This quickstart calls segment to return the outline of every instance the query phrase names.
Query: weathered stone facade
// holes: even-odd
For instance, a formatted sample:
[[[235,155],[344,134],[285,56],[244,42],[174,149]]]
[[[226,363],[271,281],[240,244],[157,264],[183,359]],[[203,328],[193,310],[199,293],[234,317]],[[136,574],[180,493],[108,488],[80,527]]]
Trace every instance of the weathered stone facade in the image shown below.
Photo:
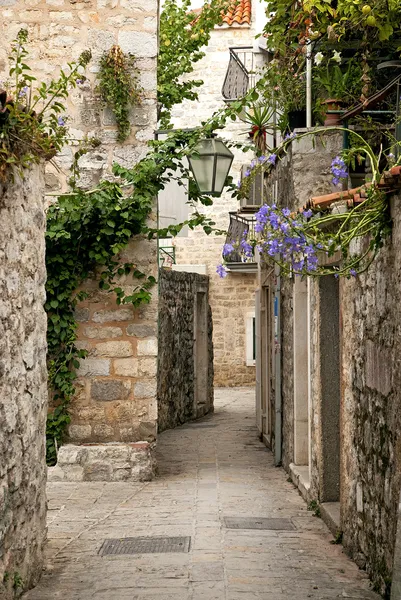
[[[110,178],[113,161],[130,168],[147,153],[147,140],[152,139],[157,120],[156,101],[156,69],[158,13],[158,0],[90,0],[83,2],[64,0],[10,0],[1,5],[1,14],[7,24],[1,44],[0,57],[0,73],[6,70],[9,45],[21,28],[27,28],[29,33],[30,66],[38,80],[48,81],[70,62],[76,60],[83,50],[90,49],[92,53],[85,80],[72,90],[67,103],[67,122],[72,138],[78,141],[86,136],[98,138],[102,144],[80,158],[80,187],[92,188],[103,178]],[[116,306],[112,295],[99,290],[98,281],[88,281],[82,287],[90,296],[76,308],[79,344],[88,350],[88,357],[81,363],[76,395],[71,404],[71,423],[69,427],[69,441],[73,443],[93,443],[154,441],[156,434],[157,405],[156,400],[157,308],[157,286],[153,291],[152,303],[134,311],[130,306]],[[141,104],[132,108],[130,117],[132,128],[129,138],[122,144],[117,142],[117,130],[115,120],[109,109],[101,105],[96,90],[99,58],[116,43],[125,52],[135,54],[142,94]],[[132,262],[147,275],[157,276],[157,243],[137,236],[120,256],[122,262]],[[46,166],[46,188],[49,193],[64,192],[75,147],[73,142],[56,157],[57,169],[51,165]],[[137,286],[139,281],[124,276],[118,283],[128,291]]]
[[[367,273],[348,280],[328,276],[304,283],[308,301],[304,317],[295,311],[300,300],[299,289],[292,278],[281,281],[281,332],[280,337],[282,384],[282,462],[307,500],[317,500],[333,531],[342,532],[344,548],[371,576],[378,590],[384,592],[391,581],[401,480],[401,456],[400,427],[401,401],[398,363],[400,316],[400,261],[401,221],[400,196],[391,199],[393,226],[392,235]],[[267,180],[272,192],[274,181],[279,186],[274,200],[281,206],[299,208],[309,197],[331,192],[330,162],[341,148],[341,134],[328,135],[324,147],[319,141],[315,147],[304,140],[292,143],[292,147]],[[296,366],[296,347],[304,347],[305,359],[304,365],[308,380],[303,401],[307,420],[305,429],[297,421],[298,401],[296,389],[302,377]],[[299,339],[300,319],[308,320],[306,337]],[[304,460],[296,460],[299,444],[305,444]],[[276,407],[273,398],[269,410],[274,413]]]
[[[69,438],[72,443],[155,441],[157,428],[156,373],[157,349],[157,285],[152,290],[152,302],[135,310],[130,304],[117,306],[112,295],[99,289],[97,280],[84,284],[89,297],[78,305],[76,315],[79,325],[78,333],[79,345],[88,351],[88,357],[81,361],[77,386],[78,391],[70,406],[72,422],[69,428]],[[122,262],[136,261],[137,268],[157,278],[157,249],[154,241],[133,239],[121,257]],[[128,291],[137,283],[130,277],[120,283]]]
[[[399,499],[401,486],[401,375],[399,365],[401,346],[400,330],[401,250],[401,195],[391,198],[391,213],[393,221],[392,235],[367,273],[359,276],[357,280],[343,280],[340,291],[342,331],[342,429],[341,527],[344,532],[344,545],[359,562],[366,567],[382,591],[389,586],[392,573]]]
[[[255,310],[256,275],[252,273],[229,273],[225,279],[221,279],[216,273],[216,266],[222,262],[222,249],[225,239],[221,237],[206,236],[204,231],[188,231],[188,237],[178,237],[174,242],[176,250],[176,260],[178,264],[206,265],[210,281],[210,303],[212,308],[214,323],[213,335],[215,358],[215,386],[246,386],[255,384],[255,367],[246,363],[246,317]],[[204,85],[198,89],[199,102],[185,102],[173,111],[173,122],[176,127],[188,127],[188,114],[191,114],[191,126],[195,126],[208,119],[216,111],[225,106],[221,91],[229,62],[229,47],[252,46],[255,41],[255,36],[263,27],[256,17],[257,1],[252,3],[252,21],[250,26],[216,28],[211,33],[211,38],[208,46],[205,50],[206,55],[196,66],[191,78],[204,80]],[[212,207],[202,207],[202,211],[216,222],[216,227],[227,230],[229,223],[229,212],[239,210],[239,203],[228,194],[223,193],[222,197],[214,199]],[[247,125],[238,121],[229,123],[221,133],[222,138],[244,141]],[[230,174],[235,180],[239,179],[241,168],[245,160],[251,161],[253,156],[246,156],[241,152],[236,152]],[[255,56],[261,58],[260,54]]]
[[[42,565],[42,554],[46,533],[46,504],[45,429],[47,405],[46,332],[46,317],[43,307],[45,299],[45,247],[44,180],[41,168],[35,167],[25,174],[24,181],[15,172],[15,182],[0,186],[0,319],[0,595],[3,600],[11,600],[20,589],[32,587],[40,577]]]
[[[162,431],[203,416],[213,410],[213,326],[211,309],[209,303],[209,280],[207,276],[185,272],[181,273],[162,269],[160,273],[158,384],[158,430]]]
[[[30,65],[38,81],[47,81],[56,76],[60,67],[67,68],[67,62],[75,61],[83,50],[91,49],[93,58],[86,72],[87,80],[71,92],[68,102],[67,114],[71,137],[79,141],[86,135],[100,139],[102,145],[80,158],[81,172],[80,186],[90,187],[97,184],[101,178],[110,173],[111,163],[116,162],[125,166],[131,166],[146,153],[146,141],[152,138],[156,123],[156,65],[158,0],[88,0],[84,2],[72,0],[7,0],[0,4],[1,16],[5,25],[0,45],[0,73],[2,80],[8,68],[7,59],[10,44],[21,28],[27,28],[29,36]],[[98,61],[103,52],[108,51],[114,44],[119,44],[123,51],[133,53],[137,58],[136,64],[139,71],[139,82],[143,89],[143,99],[141,105],[133,108],[131,117],[132,123],[131,135],[124,145],[116,144],[117,134],[114,117],[108,109],[104,109],[98,99],[95,92]],[[74,146],[66,146],[56,160],[59,171],[51,165],[46,166],[46,186],[48,191],[55,192],[65,189],[74,150]]]

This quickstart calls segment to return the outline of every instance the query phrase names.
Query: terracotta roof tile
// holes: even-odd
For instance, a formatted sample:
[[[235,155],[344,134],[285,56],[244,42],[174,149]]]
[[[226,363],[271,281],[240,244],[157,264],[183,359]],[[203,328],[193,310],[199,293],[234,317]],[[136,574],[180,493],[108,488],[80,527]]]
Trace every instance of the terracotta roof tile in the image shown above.
[[[335,202],[343,200],[347,200],[350,207],[351,206],[363,202],[364,198],[366,198],[366,189],[373,184],[367,183],[360,187],[341,191],[325,195],[313,197],[309,201],[304,208],[319,208],[323,209],[328,208]],[[401,166],[397,166],[384,173],[383,177],[377,185],[377,187],[387,194],[390,194],[401,189]]]
[[[251,5],[251,0],[233,0],[225,12],[222,13],[222,20],[221,27],[242,26],[250,25],[252,12]],[[195,18],[191,25],[192,25],[198,21],[202,8],[198,8],[196,9],[191,9],[191,14],[194,14]]]
[[[251,21],[251,0],[237,0],[232,4],[226,12],[223,18],[223,25],[233,26],[244,25],[250,25]]]

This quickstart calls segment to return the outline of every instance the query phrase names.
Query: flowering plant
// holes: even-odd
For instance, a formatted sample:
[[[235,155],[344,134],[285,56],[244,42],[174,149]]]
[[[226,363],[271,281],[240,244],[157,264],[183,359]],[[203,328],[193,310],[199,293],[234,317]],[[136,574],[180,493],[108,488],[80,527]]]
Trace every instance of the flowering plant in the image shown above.
[[[342,58],[340,52],[334,50],[331,56],[326,56],[321,52],[316,53],[314,60],[315,65],[314,70],[314,81],[317,88],[317,93],[321,96],[331,99],[341,100],[345,104],[352,104],[361,95],[362,89],[362,70],[359,64],[352,59],[348,61],[347,65],[342,66]]]
[[[335,210],[330,207],[324,208],[312,206],[298,211],[280,207],[277,203],[264,204],[256,214],[256,222],[253,235],[246,238],[245,242],[250,252],[256,247],[262,260],[275,262],[280,265],[282,273],[286,275],[293,274],[315,276],[330,274],[346,276],[354,276],[366,270],[374,259],[383,244],[383,239],[390,233],[390,222],[386,197],[378,186],[381,176],[378,166],[380,160],[363,138],[354,132],[360,143],[358,151],[368,156],[372,166],[372,183],[364,189],[365,196],[360,203],[349,207],[343,200],[345,210]],[[332,162],[331,169],[334,184],[338,185],[348,178],[347,165],[348,155],[345,151],[342,156],[336,156]],[[231,242],[223,248],[223,259],[232,252],[245,250],[244,239]],[[286,145],[291,141],[289,137],[281,147],[276,150],[274,163],[285,151]],[[227,273],[223,265],[219,265],[218,272],[222,277]],[[298,136],[316,135],[324,130],[317,130],[314,134],[310,132]],[[346,130],[343,128],[326,128],[330,130]]]
[[[62,103],[67,99],[70,87],[75,87],[83,77],[84,70],[91,57],[90,51],[83,52],[76,63],[68,63],[68,73],[62,69],[58,78],[47,83],[43,82],[35,86],[36,78],[31,74],[31,70],[25,61],[28,53],[25,47],[27,40],[27,30],[20,30],[12,45],[9,58],[10,62],[9,80],[5,84],[5,90],[0,90],[0,180],[5,180],[11,166],[23,169],[43,159],[48,160],[55,156],[65,143],[68,136],[66,106]]]

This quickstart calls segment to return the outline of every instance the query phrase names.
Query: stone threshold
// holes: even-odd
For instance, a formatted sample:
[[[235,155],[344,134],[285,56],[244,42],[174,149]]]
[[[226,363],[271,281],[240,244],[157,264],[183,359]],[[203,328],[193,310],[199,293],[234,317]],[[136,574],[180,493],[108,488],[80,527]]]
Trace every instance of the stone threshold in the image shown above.
[[[128,443],[85,444],[79,445],[68,444],[60,447],[56,466],[48,468],[48,481],[82,482],[89,481],[119,482],[148,481],[153,480],[156,469],[156,464],[154,456],[155,444],[144,441]]]
[[[321,504],[320,505],[320,509],[321,517],[324,522],[327,526],[330,531],[335,538],[341,532],[340,513],[340,502],[326,502]]]
[[[296,465],[292,462],[289,466],[290,474],[292,480],[294,484],[298,489],[301,495],[308,504],[311,501],[310,488],[310,482],[309,465]]]

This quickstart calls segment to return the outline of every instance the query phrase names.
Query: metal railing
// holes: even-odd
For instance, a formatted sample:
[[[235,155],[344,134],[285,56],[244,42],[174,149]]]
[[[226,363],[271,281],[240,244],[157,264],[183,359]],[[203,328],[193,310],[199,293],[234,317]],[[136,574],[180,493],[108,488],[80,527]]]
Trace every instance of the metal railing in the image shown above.
[[[229,47],[230,58],[228,67],[222,89],[223,98],[228,102],[243,98],[251,87],[255,85],[254,57],[253,46],[244,46],[242,47]]]
[[[174,264],[176,264],[175,250],[175,246],[159,246],[159,267],[165,267],[170,268]]]
[[[254,232],[254,228],[256,220],[254,216],[246,217],[242,216],[235,212],[229,212],[230,221],[226,241],[227,244],[232,244],[237,247],[243,238],[246,240],[253,236]],[[240,247],[224,258],[227,263],[255,263],[254,257],[247,257],[241,247]]]

